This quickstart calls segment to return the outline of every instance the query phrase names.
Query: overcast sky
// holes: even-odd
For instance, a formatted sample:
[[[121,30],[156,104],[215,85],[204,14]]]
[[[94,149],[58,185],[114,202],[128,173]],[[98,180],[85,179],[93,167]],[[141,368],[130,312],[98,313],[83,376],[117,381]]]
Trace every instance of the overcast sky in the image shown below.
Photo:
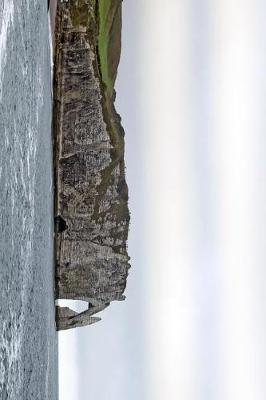
[[[126,154],[127,176],[130,195],[131,227],[129,241],[131,267],[125,302],[114,303],[103,313],[101,322],[89,327],[60,333],[60,400],[160,400],[167,399],[190,400],[264,400],[266,392],[266,304],[265,242],[266,232],[266,120],[265,116],[266,90],[266,8],[263,0],[144,0],[123,0],[123,49],[117,84],[117,105],[126,133]]]

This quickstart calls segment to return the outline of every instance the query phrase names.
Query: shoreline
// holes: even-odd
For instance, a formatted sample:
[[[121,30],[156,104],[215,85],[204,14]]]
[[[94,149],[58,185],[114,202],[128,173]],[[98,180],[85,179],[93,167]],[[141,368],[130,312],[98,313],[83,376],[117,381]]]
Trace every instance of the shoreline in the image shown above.
[[[55,25],[55,21],[57,6],[58,1],[56,0],[50,0],[49,10],[48,11],[50,16],[51,28],[53,43],[53,47],[54,45],[54,41]]]

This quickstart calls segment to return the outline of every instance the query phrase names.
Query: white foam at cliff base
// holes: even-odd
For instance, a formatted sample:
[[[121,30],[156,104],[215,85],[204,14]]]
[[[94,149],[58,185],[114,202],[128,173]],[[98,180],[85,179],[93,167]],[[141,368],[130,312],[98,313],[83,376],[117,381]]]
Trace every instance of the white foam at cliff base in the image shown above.
[[[51,74],[51,93],[53,93],[53,84],[52,86],[53,78],[53,65],[54,67],[53,60],[53,35],[51,22],[51,18],[49,12],[48,15],[48,23],[49,41],[50,56]]]
[[[13,1],[11,0],[4,0],[3,12],[2,15],[1,19],[2,21],[0,31],[0,99],[2,96],[2,87],[1,83],[2,71],[4,66],[6,62],[6,52],[7,44],[8,30],[10,25],[13,21],[14,9]]]

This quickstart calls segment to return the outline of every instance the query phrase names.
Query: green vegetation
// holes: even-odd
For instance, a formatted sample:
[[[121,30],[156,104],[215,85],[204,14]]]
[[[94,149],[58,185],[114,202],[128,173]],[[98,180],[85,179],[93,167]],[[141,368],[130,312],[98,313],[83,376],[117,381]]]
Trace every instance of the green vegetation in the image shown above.
[[[98,24],[98,38],[97,43],[99,59],[99,66],[106,96],[111,98],[113,93],[117,72],[117,68],[119,63],[121,50],[121,6],[122,0],[92,0],[88,3],[84,0],[72,0],[70,9],[70,13],[73,26],[78,27],[80,26],[88,28],[88,32],[91,32],[91,38],[96,37],[97,28],[96,27]]]
[[[121,48],[122,0],[98,0],[98,8],[97,12],[98,18],[98,46],[99,66],[103,87],[103,100],[102,105],[106,123],[108,127],[108,131],[113,148],[111,154],[112,161],[102,172],[102,178],[98,190],[99,199],[104,196],[110,183],[114,169],[119,162],[123,171],[124,147],[124,133],[119,121],[114,110],[113,101],[114,86],[117,74],[117,70],[120,59]],[[121,209],[120,213],[123,213],[124,205],[121,204]]]
[[[110,97],[113,92],[121,50],[121,0],[98,0],[99,29],[98,47],[102,79],[106,87],[107,93]]]

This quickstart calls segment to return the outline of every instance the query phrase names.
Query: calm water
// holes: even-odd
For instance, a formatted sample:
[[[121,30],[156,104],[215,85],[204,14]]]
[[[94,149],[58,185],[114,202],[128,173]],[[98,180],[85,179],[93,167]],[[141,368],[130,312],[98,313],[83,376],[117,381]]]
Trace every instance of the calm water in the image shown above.
[[[57,399],[57,339],[54,320],[53,273],[53,227],[52,152],[51,129],[51,63],[47,9],[47,0],[0,0],[0,396],[1,400],[34,400]]]

